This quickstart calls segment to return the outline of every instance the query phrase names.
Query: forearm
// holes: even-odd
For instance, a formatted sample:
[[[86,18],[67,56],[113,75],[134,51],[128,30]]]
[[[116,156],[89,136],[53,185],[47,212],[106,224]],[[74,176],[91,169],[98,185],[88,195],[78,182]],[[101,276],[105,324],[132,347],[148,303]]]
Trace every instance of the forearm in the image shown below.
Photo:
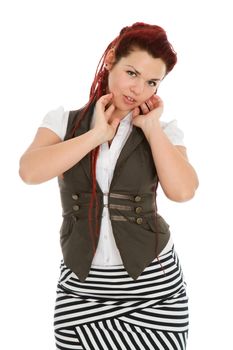
[[[84,156],[101,143],[97,134],[93,129],[84,134],[66,141],[47,146],[39,147],[28,151],[20,158],[20,168],[19,172],[22,179],[29,184],[39,184],[60,175],[80,161]]]
[[[154,122],[144,133],[150,145],[154,161],[157,171],[160,183],[166,196],[172,200],[177,201],[185,201],[191,199],[194,195],[195,191],[198,186],[198,179],[195,171],[187,159],[170,141],[162,129],[159,122]]]

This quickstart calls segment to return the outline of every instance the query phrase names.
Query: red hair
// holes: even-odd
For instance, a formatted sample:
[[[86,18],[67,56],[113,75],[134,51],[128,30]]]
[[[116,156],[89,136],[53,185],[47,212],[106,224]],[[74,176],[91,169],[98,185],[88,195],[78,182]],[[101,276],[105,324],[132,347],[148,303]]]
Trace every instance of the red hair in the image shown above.
[[[125,27],[121,30],[118,36],[108,45],[101,58],[98,64],[91,87],[89,96],[89,100],[83,109],[81,117],[73,130],[73,136],[79,125],[80,122],[92,104],[96,101],[103,95],[107,93],[108,81],[108,71],[104,66],[106,56],[110,49],[114,48],[115,58],[114,64],[117,64],[122,57],[126,57],[133,51],[137,49],[145,51],[153,57],[162,59],[166,66],[166,74],[168,74],[173,68],[177,61],[177,56],[172,46],[168,40],[165,30],[159,26],[140,22],[136,22],[131,26]],[[96,194],[96,164],[99,148],[98,146],[97,148],[91,151],[92,186],[92,194],[89,209],[89,217],[90,233],[93,245],[93,251],[95,252],[97,245],[96,245],[98,234],[98,202]],[[95,210],[95,229],[93,223],[93,216],[92,214],[94,203],[96,203]]]

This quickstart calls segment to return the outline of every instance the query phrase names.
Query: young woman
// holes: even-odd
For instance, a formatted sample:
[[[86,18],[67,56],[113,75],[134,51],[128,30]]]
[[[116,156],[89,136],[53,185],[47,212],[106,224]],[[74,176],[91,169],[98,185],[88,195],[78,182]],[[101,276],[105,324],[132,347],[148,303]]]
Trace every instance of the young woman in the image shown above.
[[[163,102],[157,94],[160,83],[173,68],[177,58],[164,30],[160,26],[136,23],[131,26],[123,28],[120,33],[108,46],[99,63],[91,89],[89,102],[79,110],[67,112],[60,108],[47,114],[32,143],[20,159],[20,176],[26,183],[37,184],[58,176],[63,212],[63,220],[60,235],[62,253],[61,272],[58,284],[54,324],[57,349],[92,349],[122,349],[185,349],[188,331],[188,309],[185,283],[169,230],[169,226],[157,212],[156,201],[156,190],[159,182],[167,198],[177,202],[192,199],[198,184],[197,175],[188,160],[183,142],[183,134],[174,121],[167,123],[159,121],[163,111]]]

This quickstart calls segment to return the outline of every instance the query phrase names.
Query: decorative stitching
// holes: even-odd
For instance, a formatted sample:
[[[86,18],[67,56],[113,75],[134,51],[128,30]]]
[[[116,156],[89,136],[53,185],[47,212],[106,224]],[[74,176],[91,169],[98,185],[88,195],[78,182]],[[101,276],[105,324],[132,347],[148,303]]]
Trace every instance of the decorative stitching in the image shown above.
[[[127,218],[123,216],[117,215],[114,215],[110,216],[110,219],[114,221],[135,221],[135,217],[127,217]]]
[[[134,200],[134,196],[121,194],[113,193],[111,193],[109,194],[111,198],[123,199],[127,199]]]
[[[109,204],[109,208],[112,209],[124,210],[128,211],[132,211],[133,209],[133,207],[132,206],[122,205],[113,204]]]

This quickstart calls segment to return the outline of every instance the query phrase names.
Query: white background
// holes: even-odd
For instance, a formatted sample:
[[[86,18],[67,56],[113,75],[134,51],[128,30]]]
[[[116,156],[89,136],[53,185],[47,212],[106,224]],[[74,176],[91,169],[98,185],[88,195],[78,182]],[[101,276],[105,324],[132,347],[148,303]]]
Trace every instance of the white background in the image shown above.
[[[188,286],[190,302],[190,331],[188,350],[223,350],[232,348],[232,266],[232,179],[232,97],[233,73],[232,34],[233,30],[230,1],[181,0],[105,1],[51,0],[29,1],[1,1],[0,10],[1,61],[0,68],[1,134],[0,138],[1,166],[1,250],[0,345],[2,349],[46,350],[55,349],[53,334],[53,309],[61,255],[59,243],[59,229],[61,221],[60,201],[56,179],[37,186],[27,186],[18,177],[18,164],[20,156],[30,143],[44,115],[50,110],[62,105],[67,110],[80,108],[86,101],[97,63],[105,48],[122,27],[140,21],[161,25],[166,29],[169,39],[178,53],[179,63],[162,84],[159,93],[165,104],[163,120],[177,119],[180,127],[184,132],[189,158],[199,174],[200,186],[194,199],[185,203],[175,203],[168,200],[160,191],[159,210],[171,226],[174,242],[182,264]]]

